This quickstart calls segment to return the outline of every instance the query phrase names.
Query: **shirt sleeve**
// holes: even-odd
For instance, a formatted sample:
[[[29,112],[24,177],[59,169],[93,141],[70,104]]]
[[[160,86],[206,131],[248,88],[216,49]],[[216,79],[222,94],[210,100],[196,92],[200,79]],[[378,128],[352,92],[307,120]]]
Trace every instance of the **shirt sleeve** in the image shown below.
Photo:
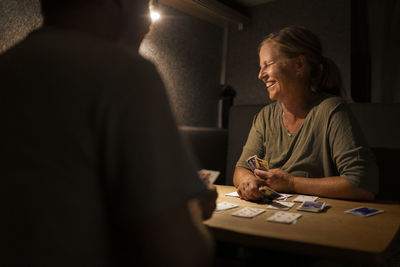
[[[237,167],[241,167],[245,168],[250,169],[249,164],[248,166],[247,159],[252,156],[256,154],[259,158],[263,158],[265,154],[265,144],[264,146],[265,140],[265,120],[264,116],[265,108],[263,108],[259,113],[254,116],[251,128],[246,142],[243,148],[242,153],[236,165]]]
[[[104,98],[105,106],[102,117],[102,131],[104,137],[102,141],[105,174],[109,196],[114,206],[118,208],[120,215],[132,217],[145,216],[156,213],[160,210],[170,209],[191,199],[203,193],[207,188],[205,184],[199,177],[195,166],[182,142],[172,114],[163,84],[153,65],[144,60],[140,60],[140,62],[119,71],[112,92]]]
[[[328,136],[333,160],[341,177],[342,177],[352,184],[360,187],[374,193],[378,193],[379,183],[379,179],[378,170],[374,155],[368,147],[359,125],[346,103],[340,103],[331,114],[328,129]]]

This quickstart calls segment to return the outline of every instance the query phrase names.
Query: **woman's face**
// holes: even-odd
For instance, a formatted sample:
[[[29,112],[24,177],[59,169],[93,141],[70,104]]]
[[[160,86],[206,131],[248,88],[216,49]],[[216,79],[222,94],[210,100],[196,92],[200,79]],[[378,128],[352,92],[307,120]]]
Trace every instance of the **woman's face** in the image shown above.
[[[269,41],[261,47],[259,55],[260,65],[260,70],[258,78],[264,82],[268,90],[270,99],[279,100],[281,101],[290,96],[292,96],[298,86],[298,72],[296,66],[296,58],[289,58],[282,53],[278,44],[273,41]]]

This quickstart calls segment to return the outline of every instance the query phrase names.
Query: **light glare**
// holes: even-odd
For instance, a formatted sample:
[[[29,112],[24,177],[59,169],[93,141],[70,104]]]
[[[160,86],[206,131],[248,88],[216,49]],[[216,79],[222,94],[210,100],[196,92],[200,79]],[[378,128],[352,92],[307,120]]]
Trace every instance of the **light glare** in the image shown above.
[[[161,17],[161,15],[158,11],[152,10],[150,12],[150,16],[153,22],[154,22],[158,21]]]

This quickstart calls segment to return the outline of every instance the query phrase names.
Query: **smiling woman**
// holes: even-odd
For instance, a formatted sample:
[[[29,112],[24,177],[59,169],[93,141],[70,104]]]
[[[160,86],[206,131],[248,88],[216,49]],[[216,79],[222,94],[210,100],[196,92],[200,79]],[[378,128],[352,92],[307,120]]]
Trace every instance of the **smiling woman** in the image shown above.
[[[260,44],[259,48],[260,62],[268,49],[269,50],[273,50],[269,53],[275,53],[271,56],[279,56],[288,59],[298,58],[300,55],[305,62],[308,81],[308,85],[313,92],[317,92],[322,91],[336,95],[340,95],[343,89],[341,75],[337,65],[330,59],[322,55],[322,46],[318,37],[310,31],[302,27],[289,26],[278,32],[269,34]],[[269,45],[278,47],[265,47]]]
[[[252,127],[240,158],[236,165],[234,176],[234,182],[240,196],[247,200],[258,200],[262,198],[259,187],[268,186],[277,191],[347,199],[372,200],[378,189],[378,177],[376,164],[371,151],[367,146],[361,131],[345,101],[338,96],[342,88],[340,73],[335,63],[321,54],[322,48],[319,38],[309,30],[298,26],[291,26],[269,35],[261,43],[259,49],[260,69],[258,78],[266,85],[270,98],[276,101],[264,107],[254,118]],[[251,171],[246,160],[254,155],[266,160],[271,168],[267,171],[259,170]]]
[[[295,75],[305,66],[304,62],[304,58],[290,58],[280,51],[278,43],[273,42],[269,42],[264,44],[260,50],[260,66],[259,79],[264,82],[268,90],[270,99],[276,100],[284,96],[281,91],[285,89],[289,89],[291,94],[285,94],[288,96],[296,97],[295,93],[297,92],[301,93],[301,89],[307,87],[307,82],[304,75]]]

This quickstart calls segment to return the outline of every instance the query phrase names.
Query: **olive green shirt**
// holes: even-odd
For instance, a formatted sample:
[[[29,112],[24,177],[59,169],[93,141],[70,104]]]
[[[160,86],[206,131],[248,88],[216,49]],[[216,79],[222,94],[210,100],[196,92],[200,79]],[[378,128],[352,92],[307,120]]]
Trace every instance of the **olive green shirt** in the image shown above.
[[[378,193],[378,171],[374,156],[366,144],[365,139],[357,122],[344,100],[338,97],[322,93],[318,102],[312,107],[299,130],[295,133],[289,133],[283,125],[282,118],[282,105],[278,100],[264,107],[254,118],[250,132],[240,158],[236,165],[250,170],[246,160],[251,156],[255,155],[268,161],[270,168],[279,168],[297,177],[319,178],[335,176],[340,176],[355,185],[374,193]]]

